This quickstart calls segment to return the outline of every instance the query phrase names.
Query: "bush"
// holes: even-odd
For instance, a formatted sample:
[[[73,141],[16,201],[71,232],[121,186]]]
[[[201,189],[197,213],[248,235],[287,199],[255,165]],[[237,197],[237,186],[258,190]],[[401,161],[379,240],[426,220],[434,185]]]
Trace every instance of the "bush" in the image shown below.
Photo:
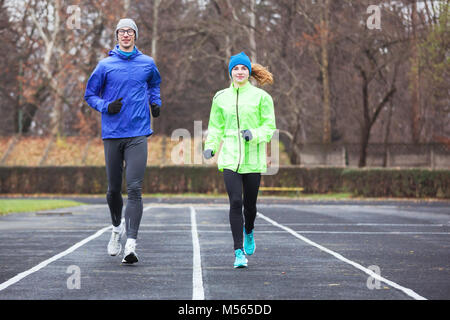
[[[404,169],[355,169],[333,168],[306,168],[293,166],[281,167],[277,175],[262,175],[261,186],[272,187],[303,187],[306,194],[334,193],[349,192],[356,196],[375,197],[439,198],[450,199],[449,183],[450,179],[450,170]],[[43,193],[78,194],[100,194],[105,193],[107,189],[106,172],[105,167],[0,167],[0,194],[12,193],[24,194]],[[143,193],[226,193],[222,175],[215,166],[149,166],[146,171],[143,186]],[[124,179],[122,191],[126,192],[126,184]]]
[[[429,197],[436,198],[450,198],[449,184],[450,178],[450,170],[405,169],[346,169],[342,172],[343,184],[343,191],[350,192],[357,196],[376,197],[396,197],[419,198],[425,198]]]

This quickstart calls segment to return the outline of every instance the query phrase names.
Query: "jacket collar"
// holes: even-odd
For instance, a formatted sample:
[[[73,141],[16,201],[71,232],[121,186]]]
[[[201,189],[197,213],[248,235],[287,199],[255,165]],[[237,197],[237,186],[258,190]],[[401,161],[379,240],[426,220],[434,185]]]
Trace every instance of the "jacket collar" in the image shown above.
[[[244,92],[248,90],[253,86],[250,82],[249,80],[243,87],[237,88],[234,87],[233,82],[231,83],[230,88],[232,88],[233,92],[237,92],[238,88],[239,89],[239,93],[240,93]]]
[[[138,55],[142,54],[138,49],[136,45],[135,48],[135,52],[130,56],[126,56],[121,53],[120,53],[119,49],[119,45],[117,44],[114,49],[109,52],[109,56],[111,56],[115,55],[124,60],[132,59],[136,57]]]

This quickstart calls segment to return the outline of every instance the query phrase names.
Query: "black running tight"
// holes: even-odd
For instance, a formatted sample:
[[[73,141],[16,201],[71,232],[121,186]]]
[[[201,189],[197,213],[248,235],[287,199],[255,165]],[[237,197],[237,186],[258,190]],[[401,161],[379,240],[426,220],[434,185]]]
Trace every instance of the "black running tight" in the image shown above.
[[[243,228],[245,223],[246,232],[249,233],[253,230],[257,211],[256,205],[258,192],[261,178],[261,173],[256,173],[240,174],[224,168],[223,175],[226,188],[229,198],[230,205],[229,218],[234,244],[234,250],[243,248]],[[244,207],[243,214],[242,211],[242,207]]]

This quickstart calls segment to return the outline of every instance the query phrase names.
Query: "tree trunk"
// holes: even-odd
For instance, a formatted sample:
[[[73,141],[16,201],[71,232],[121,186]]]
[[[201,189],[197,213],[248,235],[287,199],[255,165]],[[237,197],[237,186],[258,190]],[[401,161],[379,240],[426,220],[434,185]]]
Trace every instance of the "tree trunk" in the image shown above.
[[[58,69],[58,64],[51,62],[55,52],[58,48],[57,38],[60,32],[60,16],[61,0],[54,0],[54,19],[53,28],[50,34],[47,34],[42,27],[41,23],[37,19],[35,12],[31,9],[31,17],[38,31],[40,36],[44,43],[45,49],[42,68],[44,72],[45,77],[49,84],[52,91],[53,101],[53,109],[50,115],[51,121],[51,134],[58,137],[61,133],[61,125],[62,99],[61,101],[62,88],[59,88],[58,73],[53,69]]]
[[[251,0],[250,3],[250,17],[249,38],[249,42],[251,54],[251,59],[255,64],[257,61],[256,40],[255,37],[256,23],[256,19],[255,4],[256,0]]]
[[[123,4],[124,10],[122,14],[123,14],[123,17],[127,17],[128,15],[129,10],[130,6],[130,0],[124,0],[124,6]]]
[[[321,64],[320,66],[322,75],[323,95],[323,143],[327,144],[331,143],[331,121],[330,98],[330,90],[328,68],[329,63],[328,56],[328,49],[329,27],[329,0],[323,0],[322,4],[320,28],[321,52]]]
[[[392,82],[390,90],[387,92],[381,102],[375,107],[372,116],[370,112],[369,85],[370,81],[365,71],[359,66],[356,67],[360,70],[360,72],[362,79],[362,87],[363,109],[363,119],[361,123],[361,134],[359,167],[365,167],[367,163],[367,150],[369,142],[371,130],[385,104],[388,103],[396,91],[395,82],[395,75]],[[396,74],[396,71],[393,73]]]
[[[388,145],[390,133],[393,110],[393,103],[391,99],[389,106],[388,117],[386,127],[385,135],[383,143],[383,161],[382,166],[387,168],[388,164]]]
[[[20,135],[24,132],[23,127],[23,62],[22,58],[20,58],[19,65],[19,80],[18,101],[17,119],[16,123],[17,127],[16,132]]]
[[[420,143],[421,120],[420,111],[421,113],[420,98],[420,64],[418,50],[417,27],[418,20],[417,13],[417,5],[415,0],[412,0],[412,7],[411,19],[412,27],[412,56],[411,60],[412,64],[411,72],[412,80],[411,78],[412,86],[411,84],[412,108],[412,139],[415,144]]]
[[[369,142],[370,133],[370,129],[366,127],[362,127],[361,129],[361,133],[360,152],[358,168],[359,167],[361,168],[366,166],[367,164],[367,150]]]
[[[368,81],[365,72],[361,71],[362,79],[363,80],[362,87],[363,109],[363,118],[361,127],[361,131],[360,154],[358,167],[366,167],[367,150],[370,134],[370,128],[371,124],[370,123],[369,106]]]
[[[152,56],[155,61],[157,60],[157,53],[158,33],[158,17],[160,2],[160,0],[154,0],[153,7],[153,12],[152,39],[152,43],[151,41],[152,47]]]

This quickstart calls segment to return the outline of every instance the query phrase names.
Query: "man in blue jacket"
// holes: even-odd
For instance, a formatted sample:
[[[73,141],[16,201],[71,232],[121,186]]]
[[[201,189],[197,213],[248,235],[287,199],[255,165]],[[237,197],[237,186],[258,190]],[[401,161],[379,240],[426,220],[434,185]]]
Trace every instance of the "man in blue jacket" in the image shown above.
[[[115,31],[118,44],[109,53],[108,57],[100,61],[88,80],[85,95],[85,99],[90,106],[101,113],[102,131],[102,137],[104,144],[105,159],[108,183],[107,200],[111,216],[113,228],[110,240],[107,247],[108,253],[113,256],[119,255],[122,249],[121,236],[126,232],[127,238],[122,263],[134,263],[138,261],[138,257],[136,253],[136,241],[143,210],[142,197],[142,186],[147,160],[147,137],[153,133],[150,124],[150,109],[154,118],[159,116],[161,104],[160,91],[161,78],[158,70],[152,58],[141,53],[135,45],[138,35],[138,29],[133,19],[120,19]],[[125,219],[122,221],[122,213],[123,201],[121,193],[123,166],[124,160],[128,196],[128,200],[125,211]]]

